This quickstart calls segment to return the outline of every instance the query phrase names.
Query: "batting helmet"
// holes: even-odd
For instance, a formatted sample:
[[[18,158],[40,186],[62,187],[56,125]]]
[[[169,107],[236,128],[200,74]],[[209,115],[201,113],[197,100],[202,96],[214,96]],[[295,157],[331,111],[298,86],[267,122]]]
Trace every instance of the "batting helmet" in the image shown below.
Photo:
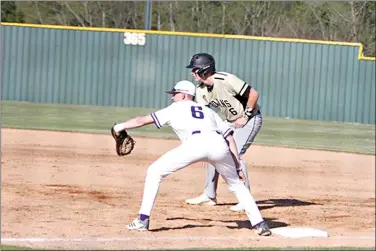
[[[214,57],[209,54],[205,53],[199,53],[194,55],[193,55],[190,61],[190,63],[186,68],[198,69],[197,73],[200,77],[204,77],[211,73],[213,73],[216,71],[215,66],[215,62]]]

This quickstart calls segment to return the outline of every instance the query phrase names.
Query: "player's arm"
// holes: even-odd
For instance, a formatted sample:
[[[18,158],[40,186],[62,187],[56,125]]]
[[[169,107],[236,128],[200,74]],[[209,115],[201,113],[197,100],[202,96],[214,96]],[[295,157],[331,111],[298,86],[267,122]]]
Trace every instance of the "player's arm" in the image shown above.
[[[226,140],[228,142],[229,148],[235,163],[236,170],[240,178],[243,179],[241,175],[240,174],[241,170],[240,165],[240,157],[238,152],[236,143],[233,137],[234,130],[224,121],[223,121],[217,113],[213,112],[213,115],[216,122],[217,126],[220,130],[221,131],[223,136]]]
[[[114,127],[115,132],[119,132],[125,130],[136,128],[153,123],[154,121],[151,115],[147,115],[145,116],[139,116],[131,119],[122,123],[116,124]]]
[[[238,152],[236,143],[232,134],[231,134],[227,136],[226,139],[228,141],[230,150],[231,150],[231,152],[237,161],[238,162],[240,161],[240,157]]]
[[[239,96],[247,99],[246,109],[247,111],[247,109],[251,111],[256,108],[259,96],[259,93],[253,88],[244,81],[236,76],[235,75],[231,75],[229,76],[228,77],[228,82],[227,80],[228,85],[227,87],[231,93],[235,96]]]
[[[249,88],[248,98],[246,110],[251,111],[255,109],[256,108],[259,96],[259,94],[254,88],[250,87]]]
[[[244,94],[243,95],[242,99],[248,101],[245,105],[244,112],[243,116],[239,117],[235,122],[234,124],[236,128],[241,128],[246,124],[247,124],[250,119],[254,117],[257,113],[257,109],[256,109],[259,96],[258,92],[254,89],[252,87],[248,86]]]
[[[242,171],[240,163],[240,157],[238,152],[236,143],[232,134],[232,133],[226,137],[227,143],[228,141],[230,151],[234,160],[236,171],[241,181],[242,179],[243,183],[245,181],[244,176],[244,175],[242,172]]]
[[[245,97],[247,94],[247,90],[249,93],[249,89],[252,87],[249,85],[243,80],[234,75],[231,74],[226,77],[225,86],[228,90],[233,96],[240,96]]]
[[[161,128],[164,124],[168,123],[170,120],[171,109],[173,109],[173,104],[171,105],[158,111],[154,112],[149,115],[136,117],[127,121],[115,125],[114,128],[115,132],[119,132],[123,130],[131,129],[141,127],[150,124],[154,123],[155,124],[157,128]]]

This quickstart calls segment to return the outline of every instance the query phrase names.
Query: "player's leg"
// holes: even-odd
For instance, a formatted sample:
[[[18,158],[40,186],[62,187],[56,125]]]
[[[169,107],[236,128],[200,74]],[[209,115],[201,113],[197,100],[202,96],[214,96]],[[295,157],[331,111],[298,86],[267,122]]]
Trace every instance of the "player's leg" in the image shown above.
[[[262,125],[262,118],[261,114],[258,114],[250,120],[243,128],[235,129],[234,134],[234,139],[238,148],[238,151],[240,156],[244,155],[248,148],[254,141]],[[187,199],[185,202],[189,204],[196,205],[202,204],[211,205],[216,205],[216,193],[219,177],[219,175],[214,166],[208,163],[206,170],[206,176],[204,193],[197,197],[191,199]],[[241,167],[245,180],[245,184],[249,190],[250,188],[250,184],[247,170],[246,166],[246,162],[241,158]],[[240,203],[229,208],[233,211],[240,211],[245,210]]]
[[[149,219],[155,200],[157,196],[161,181],[170,174],[183,168],[205,157],[205,153],[203,153],[199,147],[193,148],[188,144],[183,143],[183,144],[174,149],[171,150],[163,155],[148,167],[144,185],[144,189],[142,201],[141,206],[139,212],[139,218],[135,219],[132,223],[128,225],[128,229],[133,230],[148,230],[149,226]]]
[[[248,149],[253,143],[254,142],[256,137],[262,126],[262,118],[261,114],[258,114],[252,118],[243,128],[236,129],[233,136],[235,141],[238,148],[238,151],[241,158],[245,154]],[[240,164],[241,164],[241,168],[245,177],[246,181],[245,180],[245,184],[250,190],[250,185],[249,181],[248,174],[246,167],[246,163],[243,159]]]
[[[226,182],[231,192],[235,193],[238,200],[244,207],[246,213],[251,223],[257,230],[257,234],[266,236],[272,234],[264,220],[254,199],[250,192],[239,178],[235,170],[234,161],[229,153],[226,158],[219,162],[215,164],[216,169],[222,176]]]
[[[186,203],[194,205],[198,205],[202,204],[209,205],[216,205],[216,192],[218,183],[219,175],[215,168],[212,164],[208,163],[204,163],[204,165],[207,165],[206,170],[206,177],[204,193],[197,197],[190,199],[185,200]],[[208,150],[209,148],[209,155],[216,153],[220,154],[223,150],[227,151],[228,147],[224,141],[222,136],[218,137],[220,135],[214,135],[217,137],[202,142],[201,145],[205,143]]]
[[[206,170],[206,177],[204,193],[197,197],[191,199],[187,199],[185,202],[192,205],[206,204],[207,205],[216,205],[216,192],[218,183],[219,175],[214,166],[205,162],[203,165],[207,165]]]
[[[250,190],[250,184],[245,160],[242,157],[246,152],[248,148],[252,145],[256,137],[262,126],[262,114],[258,114],[252,118],[243,128],[235,129],[234,134],[234,139],[238,148],[238,151],[241,159],[240,166],[245,179],[245,183],[246,187]],[[233,211],[240,211],[245,210],[240,203],[230,208]]]
[[[208,164],[207,168],[206,169],[206,178],[204,194],[210,198],[214,199],[216,198],[216,194],[219,177],[219,174],[215,168],[212,164]]]

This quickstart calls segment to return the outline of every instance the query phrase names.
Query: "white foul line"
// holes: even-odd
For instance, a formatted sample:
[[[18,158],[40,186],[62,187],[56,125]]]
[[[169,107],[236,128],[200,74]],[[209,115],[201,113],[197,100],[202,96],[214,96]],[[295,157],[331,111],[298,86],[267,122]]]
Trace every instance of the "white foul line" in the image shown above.
[[[193,240],[200,241],[204,240],[208,241],[213,240],[254,240],[259,239],[264,237],[251,236],[247,237],[241,237],[219,236],[206,237],[198,236],[173,236],[153,237],[123,237],[101,238],[90,237],[76,238],[1,238],[1,243],[30,242],[34,243],[53,242],[63,242],[67,243],[72,242],[120,242],[141,240],[154,241],[165,241],[169,240],[173,241],[186,240]],[[371,240],[376,238],[372,236],[334,236],[328,238],[340,240],[348,239]],[[271,236],[265,238],[271,239],[275,239],[275,237]]]

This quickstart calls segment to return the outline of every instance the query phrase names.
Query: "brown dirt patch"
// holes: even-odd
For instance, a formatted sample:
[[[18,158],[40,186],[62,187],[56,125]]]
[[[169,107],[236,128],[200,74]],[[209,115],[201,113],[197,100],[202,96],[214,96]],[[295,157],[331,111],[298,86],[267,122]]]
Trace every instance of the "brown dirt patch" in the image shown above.
[[[245,214],[230,212],[229,207],[237,202],[221,178],[218,190],[218,205],[214,207],[202,206],[189,206],[184,203],[184,199],[199,195],[203,190],[205,174],[201,164],[193,165],[168,177],[162,182],[152,215],[151,231],[144,233],[128,232],[125,226],[137,216],[143,189],[145,173],[149,164],[168,150],[180,143],[175,140],[136,138],[136,147],[132,155],[120,158],[114,153],[113,138],[109,135],[2,129],[2,150],[1,154],[2,172],[1,238],[63,238],[72,241],[38,243],[20,242],[12,244],[43,248],[90,249],[135,249],[208,247],[217,248],[232,247],[331,246],[352,246],[375,247],[375,156],[271,147],[252,146],[246,156],[251,184],[251,189],[264,217],[272,227],[290,226],[295,227],[303,226],[316,228],[328,231],[330,238],[287,239],[278,236],[268,237],[259,237],[249,229],[250,225]],[[102,240],[87,242],[92,238],[107,238]],[[79,241],[71,238],[84,238]],[[115,240],[109,238],[124,238]]]

